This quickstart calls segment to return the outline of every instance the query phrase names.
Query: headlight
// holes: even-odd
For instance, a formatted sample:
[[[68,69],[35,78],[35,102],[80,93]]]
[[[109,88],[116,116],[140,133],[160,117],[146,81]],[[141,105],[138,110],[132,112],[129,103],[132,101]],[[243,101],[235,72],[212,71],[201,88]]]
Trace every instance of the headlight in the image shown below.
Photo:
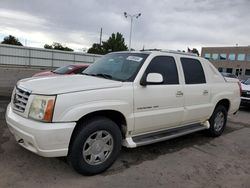
[[[56,96],[44,96],[36,95],[38,96],[34,96],[33,100],[30,107],[29,114],[29,118],[30,118],[41,121],[47,122],[51,122],[52,120],[53,113],[55,101]]]

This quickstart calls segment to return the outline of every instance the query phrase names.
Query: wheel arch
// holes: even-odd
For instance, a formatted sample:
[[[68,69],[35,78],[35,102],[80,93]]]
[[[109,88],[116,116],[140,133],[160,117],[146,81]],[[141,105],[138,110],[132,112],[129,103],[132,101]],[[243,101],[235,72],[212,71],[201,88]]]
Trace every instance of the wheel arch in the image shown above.
[[[227,112],[229,111],[230,107],[230,100],[225,98],[223,99],[221,99],[216,102],[214,107],[210,113],[210,117],[209,115],[210,118],[213,114],[213,113],[217,107],[221,105],[222,106],[224,106]]]
[[[229,99],[222,99],[218,101],[214,109],[215,110],[217,106],[222,105],[220,106],[224,106],[227,111],[228,112],[230,108],[230,103]]]
[[[73,141],[80,129],[84,126],[84,122],[85,122],[90,119],[97,117],[105,117],[110,119],[115,122],[118,126],[122,134],[122,138],[125,138],[127,129],[127,122],[125,117],[121,112],[114,110],[101,110],[99,111],[91,112],[83,116],[78,120],[74,129],[71,136],[70,140],[68,154],[69,152]]]

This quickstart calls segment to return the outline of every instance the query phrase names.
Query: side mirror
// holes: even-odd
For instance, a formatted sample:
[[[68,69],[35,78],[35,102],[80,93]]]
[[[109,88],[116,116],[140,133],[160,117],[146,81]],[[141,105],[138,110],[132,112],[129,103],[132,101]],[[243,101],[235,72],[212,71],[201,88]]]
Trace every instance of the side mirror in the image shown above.
[[[142,86],[151,85],[149,84],[154,85],[163,83],[163,76],[159,73],[149,73],[146,78],[145,80],[145,77],[143,77],[140,83]]]

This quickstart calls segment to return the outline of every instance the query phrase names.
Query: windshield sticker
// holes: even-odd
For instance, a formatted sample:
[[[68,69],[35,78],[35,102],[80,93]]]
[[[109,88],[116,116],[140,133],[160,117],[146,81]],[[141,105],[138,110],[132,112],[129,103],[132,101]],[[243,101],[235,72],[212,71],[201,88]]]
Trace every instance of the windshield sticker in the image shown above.
[[[129,56],[125,59],[138,62],[141,62],[143,58],[142,57],[134,56]]]

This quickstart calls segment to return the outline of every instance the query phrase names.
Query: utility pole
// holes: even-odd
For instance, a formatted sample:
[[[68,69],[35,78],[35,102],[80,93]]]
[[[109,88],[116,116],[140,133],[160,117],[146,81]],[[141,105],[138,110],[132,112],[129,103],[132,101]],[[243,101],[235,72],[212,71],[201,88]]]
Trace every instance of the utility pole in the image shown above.
[[[100,34],[100,47],[102,43],[102,29],[101,27]]]
[[[129,51],[131,51],[132,36],[132,32],[133,18],[134,18],[138,19],[141,15],[141,13],[136,14],[132,15],[131,15],[126,12],[124,12],[124,14],[125,18],[130,17],[130,30],[129,45]]]

